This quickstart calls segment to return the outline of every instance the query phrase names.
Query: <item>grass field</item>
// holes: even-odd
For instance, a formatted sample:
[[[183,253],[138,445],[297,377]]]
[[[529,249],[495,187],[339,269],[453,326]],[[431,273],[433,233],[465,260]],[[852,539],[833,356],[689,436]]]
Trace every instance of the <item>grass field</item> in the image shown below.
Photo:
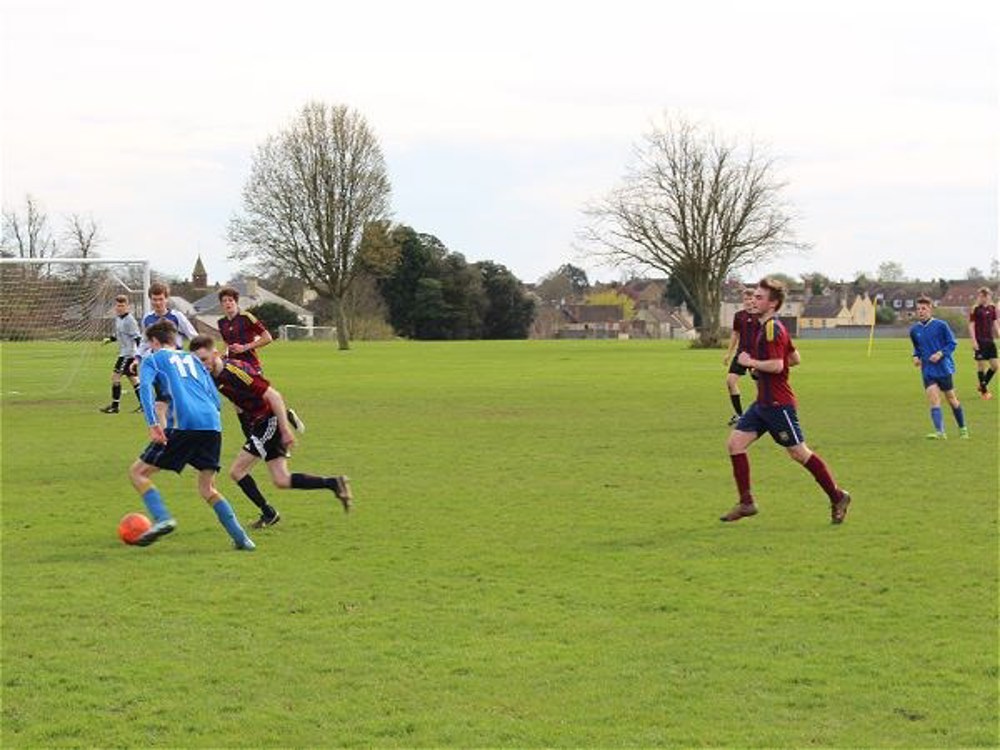
[[[147,549],[125,547],[114,536],[119,516],[142,507],[125,474],[147,435],[138,415],[102,416],[112,352],[86,358],[70,390],[60,390],[66,351],[55,345],[2,345],[2,743],[4,747],[518,746],[997,747],[998,741],[998,401],[979,401],[968,346],[960,345],[958,383],[973,437],[961,442],[949,413],[947,443],[924,441],[931,424],[906,342],[886,340],[866,359],[864,342],[798,342],[805,362],[792,376],[808,441],[856,498],[844,526],[830,526],[827,500],[808,474],[765,438],[750,451],[759,516],[726,526],[716,519],[736,499],[725,444],[729,407],[720,352],[693,351],[675,342],[506,342],[358,344],[347,354],[317,344],[274,344],[264,352],[268,374],[309,425],[290,462],[294,471],[350,474],[358,500],[348,518],[330,493],[274,491],[258,471],[260,485],[284,514],[281,525],[255,534],[257,552],[234,553],[213,515],[197,497],[191,472],[157,481],[180,526],[174,535]],[[239,449],[238,427],[225,406],[224,465]],[[247,521],[256,514],[225,475],[219,486]]]

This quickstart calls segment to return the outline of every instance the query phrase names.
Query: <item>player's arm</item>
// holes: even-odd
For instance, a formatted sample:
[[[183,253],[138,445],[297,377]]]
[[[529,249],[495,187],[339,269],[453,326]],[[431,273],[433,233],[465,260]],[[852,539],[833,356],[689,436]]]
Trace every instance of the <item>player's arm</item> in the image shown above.
[[[158,373],[154,358],[148,357],[141,362],[140,374],[139,395],[144,417],[149,428],[150,441],[163,444],[167,441],[155,408],[155,393],[153,384]]]
[[[191,323],[182,312],[178,310],[174,310],[178,323],[178,330],[185,339],[189,341],[199,334]]]
[[[723,359],[723,364],[728,365],[734,353],[739,341],[739,332],[734,328],[730,340],[727,352]]]
[[[995,340],[1000,338],[1000,319],[994,317],[992,324],[992,328]]]
[[[978,351],[979,348],[976,334],[975,317],[975,307],[973,311],[970,315],[968,326],[969,335],[972,347],[974,351]]]
[[[797,349],[792,348],[789,354],[788,361],[789,367],[798,366],[801,362],[801,355]]]
[[[266,391],[262,394],[262,398],[266,401],[277,418],[279,428],[282,438],[282,443],[285,447],[295,444],[295,436],[287,417],[287,408],[281,394],[272,387],[268,387]]]

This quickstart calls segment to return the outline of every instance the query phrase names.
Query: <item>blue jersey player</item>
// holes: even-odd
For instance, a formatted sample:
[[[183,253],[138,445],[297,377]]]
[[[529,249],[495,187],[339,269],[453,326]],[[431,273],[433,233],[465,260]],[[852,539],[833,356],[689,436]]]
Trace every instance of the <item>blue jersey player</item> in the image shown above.
[[[953,377],[956,370],[953,356],[957,343],[948,324],[933,317],[932,302],[927,296],[917,299],[916,307],[918,320],[910,329],[910,337],[913,344],[913,364],[920,369],[929,405],[934,431],[925,437],[942,441],[946,436],[941,406],[941,394],[944,394],[951,407],[962,438],[967,439],[969,435],[963,410],[954,388]]]
[[[151,477],[159,470],[166,469],[180,473],[187,464],[198,471],[198,490],[202,498],[211,505],[222,525],[231,538],[236,549],[253,550],[255,546],[239,523],[229,503],[215,487],[215,476],[220,467],[221,437],[220,399],[214,383],[208,372],[197,358],[176,348],[177,327],[170,320],[162,320],[150,326],[144,333],[150,345],[148,356],[143,359],[140,372],[140,398],[145,419],[149,427],[150,443],[129,469],[129,477],[153,518],[153,525],[137,541],[138,546],[147,546],[173,531],[176,525]],[[166,429],[160,422],[155,400],[155,390],[170,396]]]

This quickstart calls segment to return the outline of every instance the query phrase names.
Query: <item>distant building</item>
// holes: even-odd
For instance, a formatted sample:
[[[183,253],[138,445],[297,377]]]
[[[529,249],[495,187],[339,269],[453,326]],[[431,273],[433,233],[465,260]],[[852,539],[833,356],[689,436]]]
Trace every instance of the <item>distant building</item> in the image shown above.
[[[311,311],[285,299],[263,288],[256,279],[249,279],[228,284],[239,292],[240,296],[239,303],[241,309],[246,310],[264,303],[273,303],[281,306],[289,310],[298,316],[301,325],[311,328],[315,325],[315,316]],[[218,296],[219,291],[215,290],[194,301],[195,314],[198,318],[214,327],[217,323],[218,319],[224,315]],[[273,331],[272,335],[277,336],[278,331]]]

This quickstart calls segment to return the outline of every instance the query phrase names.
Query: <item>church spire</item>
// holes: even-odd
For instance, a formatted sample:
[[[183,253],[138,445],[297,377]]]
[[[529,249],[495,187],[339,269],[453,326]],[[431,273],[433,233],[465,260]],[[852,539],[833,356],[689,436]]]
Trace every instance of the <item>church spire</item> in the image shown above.
[[[208,286],[207,274],[199,252],[194,268],[192,272],[191,281],[193,287],[201,289]]]

